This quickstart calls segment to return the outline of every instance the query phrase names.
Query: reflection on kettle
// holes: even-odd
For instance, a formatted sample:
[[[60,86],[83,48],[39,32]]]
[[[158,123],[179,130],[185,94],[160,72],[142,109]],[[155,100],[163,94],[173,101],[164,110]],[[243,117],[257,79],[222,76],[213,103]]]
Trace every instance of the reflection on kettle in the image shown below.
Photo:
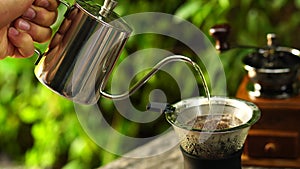
[[[97,102],[100,96],[100,88],[105,86],[109,75],[113,68],[115,63],[119,56],[131,32],[129,26],[112,11],[116,3],[115,1],[106,1],[106,6],[101,7],[97,6],[91,6],[83,2],[79,2],[74,5],[69,7],[64,19],[58,30],[51,41],[47,52],[41,56],[35,69],[35,73],[39,81],[57,93],[75,102],[86,104],[93,104]],[[96,13],[92,11],[101,11]],[[62,5],[66,5],[64,2]]]

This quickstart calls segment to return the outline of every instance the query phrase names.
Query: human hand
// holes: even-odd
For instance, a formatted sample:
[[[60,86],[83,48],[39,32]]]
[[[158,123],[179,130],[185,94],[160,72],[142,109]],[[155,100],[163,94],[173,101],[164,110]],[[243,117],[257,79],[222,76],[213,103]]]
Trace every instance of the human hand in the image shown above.
[[[8,56],[19,58],[31,57],[34,53],[34,42],[42,43],[50,39],[52,32],[50,26],[55,22],[57,15],[57,8],[58,4],[57,0],[0,0],[0,5],[0,60]]]

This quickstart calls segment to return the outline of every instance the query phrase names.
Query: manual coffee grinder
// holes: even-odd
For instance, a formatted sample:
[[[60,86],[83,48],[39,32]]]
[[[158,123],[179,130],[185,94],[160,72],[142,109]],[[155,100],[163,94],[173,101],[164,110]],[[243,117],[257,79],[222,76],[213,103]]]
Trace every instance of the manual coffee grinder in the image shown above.
[[[241,83],[237,91],[236,97],[242,99],[255,103],[260,108],[262,115],[260,121],[253,126],[250,131],[245,146],[242,161],[244,165],[272,167],[285,167],[300,168],[300,141],[299,137],[300,133],[300,125],[299,127],[300,115],[299,76],[300,56],[300,51],[294,48],[279,46],[277,39],[275,34],[267,34],[267,45],[264,47],[257,47],[241,45],[231,46],[227,40],[230,29],[229,25],[224,24],[215,26],[210,29],[210,33],[216,41],[216,49],[222,52],[235,48],[246,49],[252,49],[256,50],[243,58],[242,62],[247,73]]]

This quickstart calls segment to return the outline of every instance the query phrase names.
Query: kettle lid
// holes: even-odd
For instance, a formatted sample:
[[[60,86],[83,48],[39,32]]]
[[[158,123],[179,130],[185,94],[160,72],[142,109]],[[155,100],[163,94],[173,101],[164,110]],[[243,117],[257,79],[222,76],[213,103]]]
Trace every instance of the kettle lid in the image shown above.
[[[133,31],[132,30],[125,20],[122,19],[118,14],[113,11],[114,9],[117,5],[117,1],[113,0],[105,0],[103,5],[102,6],[92,0],[81,0],[77,1],[77,3],[82,9],[92,17],[96,19],[99,22],[103,24],[111,26],[120,31],[125,32],[129,34]]]

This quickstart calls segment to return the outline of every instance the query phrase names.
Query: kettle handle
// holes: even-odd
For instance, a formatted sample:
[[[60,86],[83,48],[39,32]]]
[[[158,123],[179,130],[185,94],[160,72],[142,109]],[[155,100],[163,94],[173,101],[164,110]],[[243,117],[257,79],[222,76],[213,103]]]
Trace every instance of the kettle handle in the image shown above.
[[[58,30],[61,24],[62,24],[65,17],[69,12],[72,8],[73,4],[72,4],[66,0],[59,0],[59,4],[60,3],[58,7],[58,14],[57,18],[55,22],[52,26],[52,35],[51,39],[52,39],[55,34]],[[41,59],[43,55],[47,49],[49,44],[51,40],[49,40],[49,41],[44,44],[35,44],[35,55],[37,55],[37,58],[34,64],[37,65]],[[64,17],[61,17],[62,16]]]

